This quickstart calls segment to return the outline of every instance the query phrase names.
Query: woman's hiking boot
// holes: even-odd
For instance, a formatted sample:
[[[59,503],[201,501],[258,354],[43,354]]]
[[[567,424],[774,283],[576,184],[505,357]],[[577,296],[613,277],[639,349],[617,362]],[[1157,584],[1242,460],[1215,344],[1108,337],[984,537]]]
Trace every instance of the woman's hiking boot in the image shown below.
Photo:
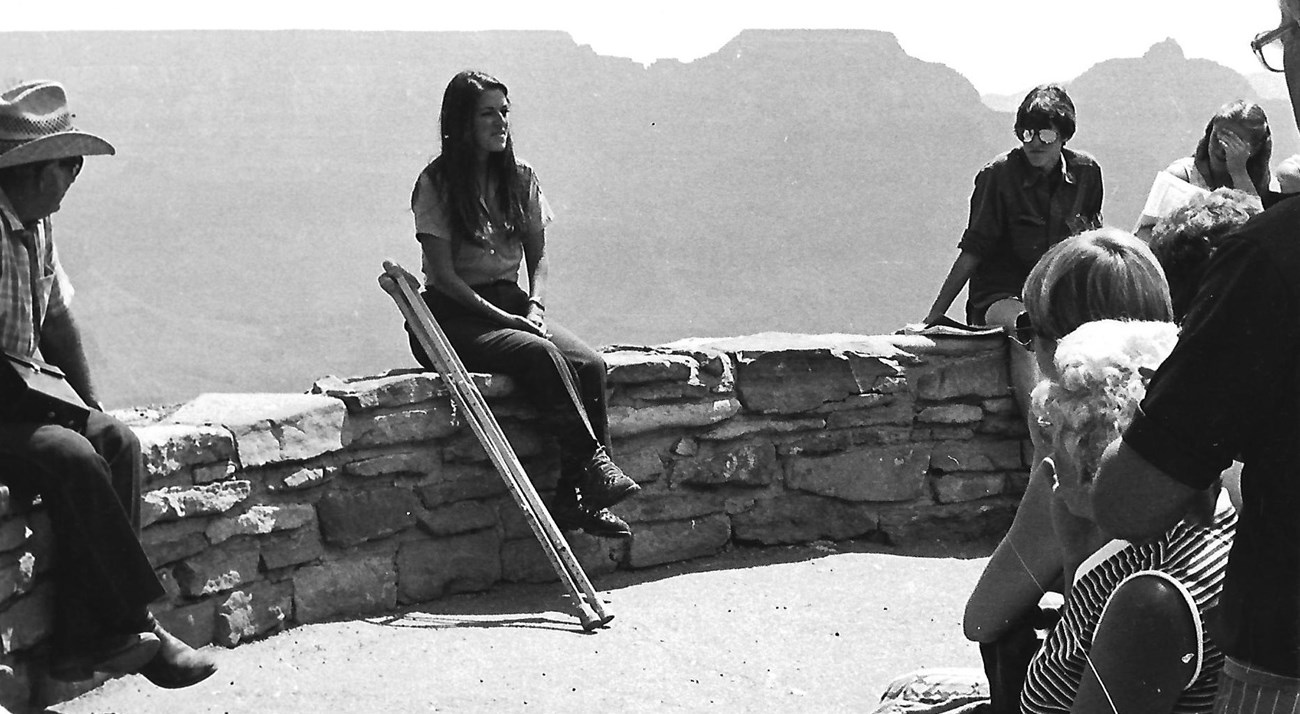
[[[579,488],[583,505],[590,511],[595,512],[615,505],[637,493],[641,488],[614,463],[603,446],[599,446],[587,462],[583,465],[579,479]]]
[[[594,536],[620,538],[630,537],[633,533],[627,523],[606,508],[592,509],[579,503],[577,494],[572,486],[566,487],[562,484],[557,487],[556,494],[550,509],[553,520],[561,531],[569,531],[580,530]]]

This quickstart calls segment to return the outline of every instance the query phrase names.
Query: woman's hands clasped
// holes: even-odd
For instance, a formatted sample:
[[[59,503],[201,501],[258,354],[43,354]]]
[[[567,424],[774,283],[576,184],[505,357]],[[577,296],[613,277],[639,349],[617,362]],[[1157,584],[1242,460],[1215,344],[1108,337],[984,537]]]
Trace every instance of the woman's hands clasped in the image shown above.
[[[549,336],[545,323],[545,309],[534,302],[530,302],[527,314],[525,319],[536,328],[537,333],[545,338]]]
[[[526,315],[522,316],[506,313],[506,325],[511,328],[527,332],[542,337],[549,337],[545,322],[545,309],[534,303],[530,303]]]

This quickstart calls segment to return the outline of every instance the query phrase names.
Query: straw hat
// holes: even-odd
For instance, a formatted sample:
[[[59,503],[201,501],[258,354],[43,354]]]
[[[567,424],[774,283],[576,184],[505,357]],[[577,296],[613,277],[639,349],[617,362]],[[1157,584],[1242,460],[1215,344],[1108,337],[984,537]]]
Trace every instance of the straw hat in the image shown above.
[[[16,85],[0,94],[0,168],[77,156],[98,155],[111,155],[116,152],[110,143],[96,136],[76,130],[72,125],[64,87],[55,81],[37,80]]]

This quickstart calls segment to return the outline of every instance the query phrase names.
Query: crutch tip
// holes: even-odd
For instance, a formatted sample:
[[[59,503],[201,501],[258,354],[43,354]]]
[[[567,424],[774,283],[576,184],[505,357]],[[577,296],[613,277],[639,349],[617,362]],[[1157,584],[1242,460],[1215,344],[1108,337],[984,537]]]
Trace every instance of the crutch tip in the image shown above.
[[[579,618],[581,622],[583,630],[589,632],[603,626],[608,620],[597,616],[595,612],[589,605],[583,603],[578,605],[577,609]]]

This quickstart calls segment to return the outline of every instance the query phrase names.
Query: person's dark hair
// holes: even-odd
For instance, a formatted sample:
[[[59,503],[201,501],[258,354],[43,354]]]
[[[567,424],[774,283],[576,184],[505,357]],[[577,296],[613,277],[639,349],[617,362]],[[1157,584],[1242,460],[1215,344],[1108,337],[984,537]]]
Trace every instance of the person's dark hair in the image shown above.
[[[480,196],[480,187],[475,171],[477,158],[474,127],[480,97],[488,91],[499,91],[508,98],[508,89],[503,82],[483,72],[468,70],[454,76],[444,91],[439,120],[442,152],[425,169],[437,189],[442,192],[446,203],[453,240],[472,240],[479,236],[488,219],[480,204],[480,200],[497,208],[505,220],[508,234],[525,223],[527,191],[513,148],[513,133],[508,133],[504,151],[488,153],[486,160],[489,185],[495,184],[496,192],[490,196]]]
[[[1060,131],[1065,140],[1071,139],[1076,131],[1076,114],[1074,105],[1064,88],[1056,84],[1044,84],[1036,87],[1027,94],[1018,108],[1014,129],[1018,132],[1023,129],[1039,129],[1054,128]]]
[[[1255,147],[1246,164],[1247,172],[1255,186],[1257,193],[1262,196],[1269,187],[1270,179],[1269,166],[1273,144],[1270,129],[1266,115],[1262,107],[1256,103],[1244,100],[1235,100],[1224,105],[1213,115],[1207,124],[1204,134],[1198,142],[1194,156],[1198,165],[1209,165],[1209,144],[1216,124],[1221,121],[1228,121],[1243,127],[1250,135],[1241,137]]]
[[[1226,237],[1263,209],[1258,200],[1237,189],[1221,188],[1208,194],[1194,197],[1181,207],[1159,221],[1153,229],[1150,246],[1160,263],[1169,282],[1175,321],[1181,323],[1199,286],[1211,256]]]
[[[1058,340],[1085,323],[1104,319],[1172,321],[1173,315],[1168,286],[1159,263],[1146,244],[1125,231],[1109,227],[1084,232],[1064,240],[1049,249],[1030,272],[1023,289],[1023,302],[1038,335],[1049,340]]]

